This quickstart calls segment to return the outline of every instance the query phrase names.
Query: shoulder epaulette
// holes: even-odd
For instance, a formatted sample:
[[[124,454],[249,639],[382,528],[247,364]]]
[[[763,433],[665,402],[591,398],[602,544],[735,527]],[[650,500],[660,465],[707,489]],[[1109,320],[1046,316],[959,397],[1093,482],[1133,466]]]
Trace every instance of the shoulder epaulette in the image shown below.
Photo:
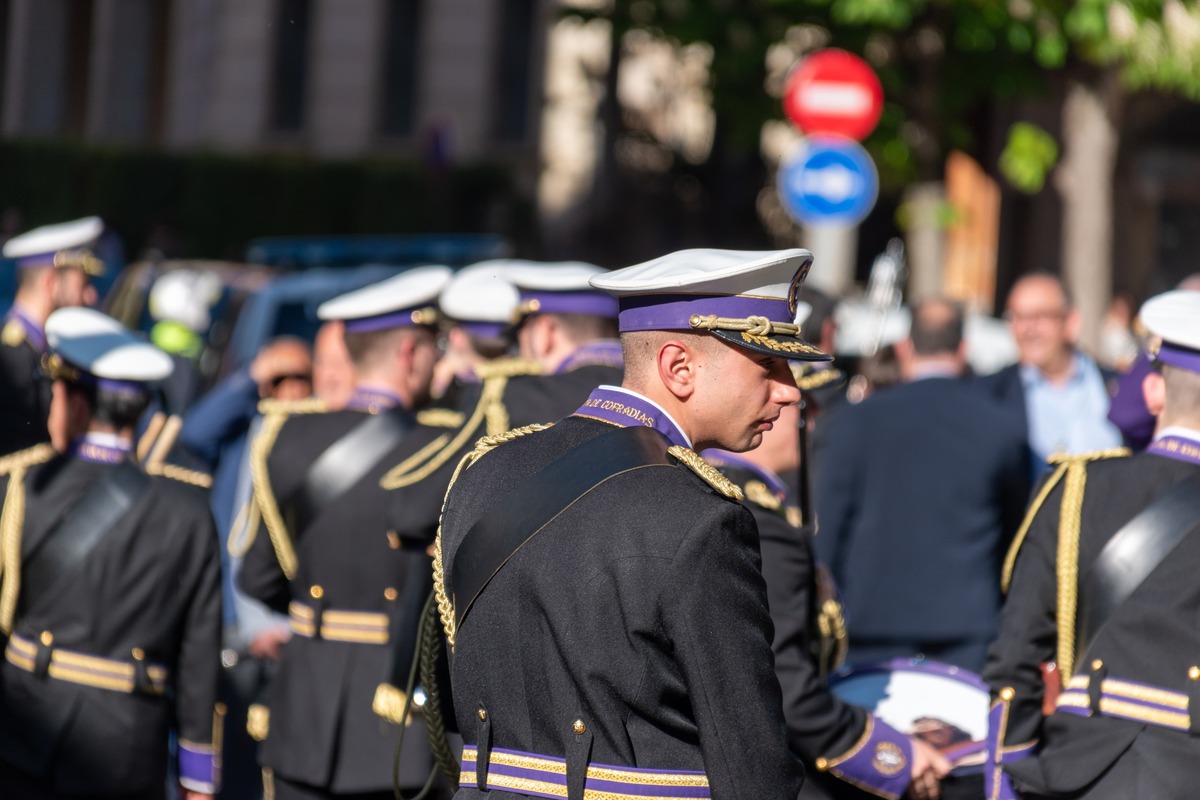
[[[465,413],[446,408],[430,408],[417,413],[416,417],[419,424],[429,427],[448,428],[456,428],[461,426],[465,420]]]
[[[271,398],[260,400],[257,411],[265,415],[276,414],[289,415],[317,413],[328,411],[328,407],[324,401],[316,398],[307,398],[296,400],[279,400]]]
[[[750,480],[742,487],[746,501],[771,511],[778,511],[782,506],[782,502],[777,495],[773,492],[763,483],[757,480]]]
[[[464,449],[481,428],[490,434],[500,434],[509,429],[509,416],[503,402],[503,398],[508,379],[514,375],[535,373],[514,371],[519,364],[527,368],[534,362],[513,359],[503,359],[482,365],[476,372],[483,378],[481,393],[475,407],[458,426],[453,436],[445,435],[439,437],[388,471],[381,480],[380,485],[384,490],[395,490],[420,482],[436,471]],[[485,374],[493,368],[492,374]]]
[[[1114,448],[1079,454],[1061,454],[1052,456],[1047,460],[1057,468],[1044,483],[1032,501],[1005,560],[1001,578],[1002,591],[1008,592],[1017,556],[1032,524],[1048,497],[1058,484],[1063,483],[1063,495],[1059,510],[1058,544],[1056,557],[1057,587],[1057,665],[1064,675],[1073,674],[1078,586],[1078,558],[1082,513],[1088,464],[1096,461],[1127,457],[1131,454],[1128,448]]]
[[[12,472],[42,463],[53,457],[56,451],[51,445],[43,443],[10,454],[0,458],[0,475],[8,474]]]
[[[167,463],[146,464],[145,470],[148,475],[160,476],[201,488],[212,489],[212,476],[206,473]]]
[[[531,359],[509,358],[500,358],[481,364],[475,368],[476,375],[484,381],[494,378],[541,374],[543,370],[539,363]]]
[[[446,592],[442,548],[442,524],[447,500],[443,500],[434,546],[433,567],[434,591],[440,617],[446,636],[448,645],[453,653],[455,641],[456,627],[453,604]],[[484,437],[477,442],[475,448],[461,459],[448,484],[445,497],[447,498],[463,470],[467,468],[483,455],[500,445],[526,435],[550,428],[554,424],[536,424],[514,429],[498,435]]]
[[[692,449],[674,445],[668,449],[668,453],[694,472],[720,494],[730,499],[740,502],[744,499],[744,494],[740,488],[722,474]]]
[[[50,460],[56,452],[49,444],[41,444],[9,455],[0,460],[0,472],[9,475],[9,483],[0,513],[0,614],[0,631],[5,635],[11,634],[20,590],[21,564],[21,541],[24,527],[25,501],[24,473],[30,467]]]
[[[0,343],[9,347],[17,347],[25,341],[25,332],[23,327],[16,319],[10,319],[3,327],[0,331]]]
[[[237,544],[243,552],[249,549],[257,530],[259,520],[266,527],[279,564],[285,576],[290,580],[295,577],[297,566],[297,556],[270,483],[267,461],[275,442],[290,415],[285,413],[265,413],[259,433],[250,444],[250,462],[252,490],[250,514],[254,515],[254,523],[247,525],[245,540]],[[234,542],[231,537],[230,546],[233,553]]]
[[[796,377],[797,388],[805,392],[810,392],[845,379],[845,375],[839,369],[825,369],[811,371]]]

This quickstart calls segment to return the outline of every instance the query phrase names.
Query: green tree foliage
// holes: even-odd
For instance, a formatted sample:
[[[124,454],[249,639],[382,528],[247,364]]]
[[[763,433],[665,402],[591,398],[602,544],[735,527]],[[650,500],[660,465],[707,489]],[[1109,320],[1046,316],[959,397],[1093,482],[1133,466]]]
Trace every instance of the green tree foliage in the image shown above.
[[[600,10],[585,14],[612,19],[616,35],[636,28],[676,44],[706,43],[712,47],[711,87],[714,110],[729,145],[749,152],[757,149],[763,123],[782,117],[778,86],[767,86],[767,51],[793,39],[789,34],[799,29],[819,32],[805,41],[846,49],[864,57],[879,73],[887,104],[879,127],[866,143],[880,167],[885,185],[896,186],[939,177],[944,157],[950,149],[975,150],[977,131],[991,102],[1043,92],[1048,70],[1066,67],[1078,60],[1120,65],[1132,86],[1151,86],[1200,96],[1200,12],[1194,3],[1164,0],[612,0]],[[1034,158],[1043,158],[1045,151],[1035,147]],[[805,48],[793,47],[798,58]]]

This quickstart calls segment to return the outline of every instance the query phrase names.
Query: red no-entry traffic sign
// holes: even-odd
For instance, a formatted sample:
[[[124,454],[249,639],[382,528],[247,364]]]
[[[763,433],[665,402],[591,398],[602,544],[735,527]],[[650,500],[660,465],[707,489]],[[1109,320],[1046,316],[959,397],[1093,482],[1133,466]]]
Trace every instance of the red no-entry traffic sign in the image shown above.
[[[785,114],[807,135],[831,134],[844,136],[857,140],[863,139],[874,129],[882,113],[883,93],[878,77],[867,63],[853,54],[837,49],[826,49],[811,54],[798,63],[788,78],[783,99]]]

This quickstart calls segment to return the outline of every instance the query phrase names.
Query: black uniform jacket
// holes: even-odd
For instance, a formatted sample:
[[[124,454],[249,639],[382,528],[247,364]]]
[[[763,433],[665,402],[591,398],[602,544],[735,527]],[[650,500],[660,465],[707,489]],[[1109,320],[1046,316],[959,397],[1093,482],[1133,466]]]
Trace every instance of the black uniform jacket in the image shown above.
[[[720,470],[746,493],[745,505],[752,512],[759,531],[762,568],[774,630],[772,648],[775,658],[775,670],[783,693],[783,707],[791,750],[802,758],[810,770],[818,757],[833,758],[851,749],[864,732],[868,715],[863,709],[845,704],[830,692],[819,660],[822,649],[818,618],[818,595],[815,557],[813,551],[811,526],[796,527],[787,518],[787,507],[771,494],[753,471],[723,464]],[[815,780],[809,780],[802,794],[804,798],[829,796]]]
[[[51,391],[50,382],[41,375],[39,353],[30,343],[22,338],[22,330],[18,322],[12,321],[4,325],[0,341],[0,456],[50,441],[47,426]]]
[[[1002,741],[1009,748],[1040,739],[1040,754],[1012,764],[1008,769],[1019,784],[1043,792],[1071,792],[1088,785],[1126,759],[1133,759],[1143,780],[1106,797],[1195,797],[1200,738],[1153,724],[1101,715],[1082,717],[1061,711],[1042,717],[1043,682],[1039,665],[1056,659],[1059,582],[1057,578],[1060,514],[1068,479],[1059,482],[1040,507],[1017,556],[997,639],[991,647],[984,676],[994,695],[1011,688],[1013,696]],[[1097,660],[1107,679],[1135,682],[1190,696],[1194,721],[1198,683],[1188,671],[1200,663],[1200,535],[1193,533],[1179,544],[1110,617],[1086,653],[1075,653],[1075,676],[1092,676]],[[1200,471],[1200,467],[1154,454],[1088,463],[1079,539],[1078,575],[1083,577],[1111,537],[1165,491]]]
[[[44,779],[55,791],[104,795],[148,793],[166,785],[169,729],[175,728],[182,743],[201,753],[213,744],[214,712],[220,666],[221,607],[219,544],[207,503],[201,490],[165,477],[150,477],[148,487],[80,563],[46,585],[34,585],[29,574],[22,576],[10,650],[20,638],[27,642],[51,641],[56,649],[133,665],[136,650],[146,664],[167,667],[166,693],[131,692],[81,685],[20,669],[6,656],[0,679],[0,756],[11,766]],[[24,559],[54,530],[89,488],[114,466],[58,456],[27,472],[24,524],[20,544]],[[8,475],[0,479],[0,491],[8,491]]]
[[[450,663],[458,724],[468,745],[478,745],[485,725],[490,746],[567,760],[568,785],[586,763],[664,770],[706,772],[713,798],[795,798],[803,782],[804,768],[787,749],[779,685],[773,673],[770,646],[772,635],[753,519],[744,507],[723,497],[687,467],[673,464],[631,470],[614,476],[574,502],[519,550],[478,596],[456,637]],[[512,489],[571,449],[614,428],[603,422],[571,417],[542,432],[520,437],[485,454],[462,474],[449,493],[442,532],[443,562],[449,576],[464,535]],[[486,798],[474,783],[463,783],[457,798]]]
[[[365,412],[346,410],[334,412],[295,414],[284,420],[266,460],[269,487],[287,530],[281,535],[259,529],[245,556],[239,579],[244,592],[293,617],[293,636],[286,646],[269,692],[270,730],[260,749],[260,760],[280,777],[341,793],[386,790],[392,786],[392,765],[398,726],[373,713],[374,696],[381,683],[391,683],[396,668],[390,641],[415,638],[410,631],[400,635],[395,628],[402,618],[415,621],[431,588],[430,561],[424,546],[409,547],[390,531],[386,518],[388,495],[378,486],[384,471],[411,454],[411,431],[350,488],[314,514],[306,526],[296,531],[295,496],[312,465],[328,448],[370,417]],[[297,619],[310,625],[317,612],[326,623],[338,623],[338,612],[370,615],[365,620],[387,617],[388,634],[377,639],[377,630],[362,642],[297,632]],[[400,777],[402,786],[422,786],[432,764],[419,719],[406,736]],[[294,552],[295,566],[289,580],[280,552]],[[397,408],[384,413],[408,416],[408,412]],[[416,611],[408,615],[402,610],[415,605]],[[256,499],[263,486],[255,484]]]
[[[597,386],[603,384],[620,385],[623,370],[609,365],[589,364],[564,373],[548,375],[532,374],[534,367],[508,361],[480,369],[483,382],[463,386],[456,411],[461,420],[456,428],[430,423],[418,425],[413,453],[432,443],[427,453],[409,464],[400,464],[382,483],[391,490],[389,525],[401,537],[428,544],[435,536],[444,497],[452,475],[461,458],[472,449],[479,438],[532,424],[552,423],[574,412]],[[392,478],[399,478],[402,485],[397,487]]]

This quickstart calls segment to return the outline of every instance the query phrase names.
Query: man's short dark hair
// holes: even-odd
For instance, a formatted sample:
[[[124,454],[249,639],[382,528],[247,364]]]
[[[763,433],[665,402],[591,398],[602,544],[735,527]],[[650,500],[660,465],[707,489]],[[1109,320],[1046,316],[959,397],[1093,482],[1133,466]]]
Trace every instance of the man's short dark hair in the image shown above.
[[[344,332],[344,339],[350,358],[355,367],[359,369],[369,369],[382,359],[386,359],[401,340],[407,337],[418,335],[414,331],[422,331],[432,337],[437,335],[435,329],[426,327],[402,327],[366,332]]]
[[[150,398],[148,391],[125,390],[117,391],[106,390],[92,384],[80,383],[70,383],[67,388],[70,392],[83,396],[91,411],[92,421],[118,430],[135,427],[148,406]]]
[[[1200,374],[1170,365],[1162,365],[1161,369],[1166,385],[1166,405],[1162,414],[1174,424],[1181,420],[1193,420],[1200,419]]]
[[[963,340],[964,324],[964,314],[961,304],[942,298],[932,298],[919,302],[913,309],[910,336],[914,352],[921,356],[930,356],[952,354],[957,352]]]
[[[577,345],[600,339],[612,339],[617,337],[618,333],[617,321],[613,319],[591,315],[564,313],[553,314],[565,332]]]

